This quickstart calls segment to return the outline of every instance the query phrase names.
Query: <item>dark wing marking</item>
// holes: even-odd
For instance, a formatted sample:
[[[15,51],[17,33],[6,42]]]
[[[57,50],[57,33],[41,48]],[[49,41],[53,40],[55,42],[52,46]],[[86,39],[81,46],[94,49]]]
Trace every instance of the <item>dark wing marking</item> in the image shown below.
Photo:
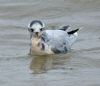
[[[71,26],[68,25],[66,26],[64,26],[60,29],[59,30],[67,31],[66,30]]]
[[[45,50],[45,46],[42,42],[41,46],[42,46],[41,50]]]
[[[74,30],[67,32],[69,35],[73,34],[79,30],[80,29],[75,29],[77,30]]]
[[[56,54],[62,53],[61,52],[61,51],[55,48],[51,48],[52,51]]]
[[[63,48],[63,49],[51,48],[52,51],[56,54],[62,53],[66,53],[68,51],[66,47]]]

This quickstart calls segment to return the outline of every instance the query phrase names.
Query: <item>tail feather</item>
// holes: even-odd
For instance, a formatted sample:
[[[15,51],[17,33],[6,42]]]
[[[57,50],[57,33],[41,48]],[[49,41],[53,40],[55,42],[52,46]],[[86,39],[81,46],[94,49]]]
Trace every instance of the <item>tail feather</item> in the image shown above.
[[[80,29],[75,29],[77,30],[74,30],[67,32],[69,35],[73,34],[79,30]]]

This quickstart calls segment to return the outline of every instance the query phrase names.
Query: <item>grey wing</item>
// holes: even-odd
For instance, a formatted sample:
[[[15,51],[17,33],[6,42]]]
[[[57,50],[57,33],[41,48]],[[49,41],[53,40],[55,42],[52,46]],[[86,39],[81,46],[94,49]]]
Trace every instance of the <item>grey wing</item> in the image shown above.
[[[66,53],[70,48],[68,36],[66,40],[66,36],[65,38],[59,38],[59,42],[57,39],[57,42],[54,43],[54,47],[53,45],[51,49],[54,53]]]
[[[60,31],[56,30],[58,31],[46,31],[46,33],[43,33],[42,37],[41,38],[45,44],[46,43],[49,47],[50,46],[52,51],[55,53],[66,53],[69,47],[69,43],[68,38],[69,38],[67,33],[59,30]],[[64,34],[65,34],[65,35],[64,36]]]

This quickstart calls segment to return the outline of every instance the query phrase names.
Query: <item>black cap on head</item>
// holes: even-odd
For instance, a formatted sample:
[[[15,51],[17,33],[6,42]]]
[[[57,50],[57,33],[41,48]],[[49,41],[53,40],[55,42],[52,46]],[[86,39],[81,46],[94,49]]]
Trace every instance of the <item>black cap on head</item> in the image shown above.
[[[30,23],[30,27],[32,27],[33,24],[38,23],[42,26],[44,26],[42,22],[39,20],[34,20]]]

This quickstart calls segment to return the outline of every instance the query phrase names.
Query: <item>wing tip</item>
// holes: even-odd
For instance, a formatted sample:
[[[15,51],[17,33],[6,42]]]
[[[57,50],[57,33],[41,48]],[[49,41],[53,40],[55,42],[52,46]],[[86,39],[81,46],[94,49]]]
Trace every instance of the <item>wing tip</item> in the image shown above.
[[[79,28],[68,32],[66,32],[70,35],[73,34],[79,31]]]

